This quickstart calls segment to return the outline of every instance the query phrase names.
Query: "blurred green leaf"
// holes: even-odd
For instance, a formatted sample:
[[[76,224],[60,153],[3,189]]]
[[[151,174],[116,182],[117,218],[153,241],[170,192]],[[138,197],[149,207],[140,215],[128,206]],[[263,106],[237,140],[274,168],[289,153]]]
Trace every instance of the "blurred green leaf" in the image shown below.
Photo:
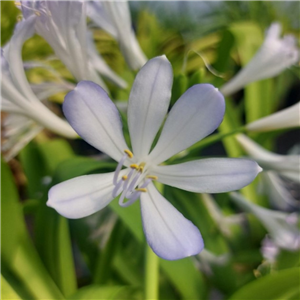
[[[173,87],[172,85],[171,101],[171,105],[174,105],[175,103],[186,90],[188,85],[188,78],[183,74],[181,73],[174,77]]]
[[[247,299],[251,300],[256,299],[265,300],[269,299],[270,300],[295,300],[299,299],[300,293],[300,289],[299,285],[300,279],[300,268],[294,268],[281,271],[273,274],[267,275],[252,282],[243,287],[231,296],[228,300],[247,300]]]
[[[67,141],[63,139],[55,139],[46,142],[40,143],[38,145],[38,150],[43,158],[47,172],[52,175],[58,166],[64,161],[74,156],[76,156],[75,155],[71,147]]]
[[[14,299],[17,300],[22,299],[9,283],[6,280],[3,276],[2,274],[1,277],[1,299],[6,300],[10,299]]]
[[[140,295],[142,294],[136,289],[136,288],[128,286],[106,286],[94,285],[90,285],[82,288],[77,291],[77,292],[67,299],[72,300],[81,300],[79,299],[90,300],[100,299],[107,300],[118,300],[122,299],[134,300],[141,299]]]
[[[36,214],[35,223],[35,236],[36,246],[42,259],[53,279],[61,290],[64,295],[68,296],[75,292],[76,288],[76,277],[69,230],[68,221],[51,208],[46,206],[47,194],[45,194],[44,198],[41,202]],[[57,139],[38,144],[37,143],[38,150],[45,163],[45,168],[50,175],[52,175],[57,167],[64,161],[74,156],[73,151],[70,146],[65,140]]]
[[[33,199],[40,199],[44,190],[45,190],[45,186],[42,182],[42,178],[47,175],[45,163],[37,145],[35,142],[30,142],[27,146],[23,148],[19,154],[19,158],[23,168],[25,174],[27,179],[27,197]]]
[[[14,179],[8,166],[1,158],[1,246],[2,258],[8,262],[14,259],[20,240],[25,236],[26,237],[27,235],[23,220],[22,210],[21,206],[19,202],[19,198],[17,189],[14,183]]]

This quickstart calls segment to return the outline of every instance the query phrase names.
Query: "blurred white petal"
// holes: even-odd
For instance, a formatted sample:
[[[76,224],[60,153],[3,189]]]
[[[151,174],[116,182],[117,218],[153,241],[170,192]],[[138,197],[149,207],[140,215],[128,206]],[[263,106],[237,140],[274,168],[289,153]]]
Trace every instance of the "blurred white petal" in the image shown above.
[[[298,102],[298,103],[292,106],[270,115],[250,123],[246,125],[247,130],[251,132],[262,132],[275,130],[287,128],[300,127],[300,102]]]
[[[251,202],[245,198],[240,194],[236,192],[232,192],[230,195],[233,201],[244,210],[248,212],[253,213],[260,221],[268,231],[274,243],[279,247],[286,250],[295,251],[300,249],[300,232],[295,223],[289,222],[289,216],[290,214],[282,212],[271,210],[257,205]],[[296,215],[297,219],[300,217]]]
[[[296,45],[296,38],[290,34],[280,39],[281,26],[277,23],[273,23],[267,32],[266,37],[262,45],[250,62],[234,77],[220,89],[224,96],[230,95],[252,82],[276,76],[286,69],[297,63],[299,60],[299,50]]]

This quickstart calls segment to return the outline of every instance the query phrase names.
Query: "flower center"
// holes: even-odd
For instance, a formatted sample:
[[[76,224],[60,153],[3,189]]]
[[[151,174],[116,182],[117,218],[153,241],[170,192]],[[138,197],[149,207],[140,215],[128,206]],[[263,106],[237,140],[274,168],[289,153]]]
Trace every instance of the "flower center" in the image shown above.
[[[119,205],[125,207],[129,206],[139,198],[141,194],[147,192],[146,188],[152,180],[157,180],[157,176],[147,175],[146,163],[142,162],[138,164],[134,163],[129,166],[128,170],[127,175],[119,176],[122,167],[126,159],[133,159],[133,153],[129,150],[124,150],[124,155],[119,162],[115,171],[113,179],[113,183],[115,187],[111,195],[115,198],[122,190],[122,193],[119,199]]]

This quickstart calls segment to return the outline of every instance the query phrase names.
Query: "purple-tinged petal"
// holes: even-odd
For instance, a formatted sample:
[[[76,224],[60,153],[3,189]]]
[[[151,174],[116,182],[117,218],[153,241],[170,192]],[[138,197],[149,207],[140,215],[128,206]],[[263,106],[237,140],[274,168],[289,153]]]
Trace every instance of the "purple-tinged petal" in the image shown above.
[[[159,182],[185,190],[200,193],[218,193],[231,191],[240,189],[251,183],[262,169],[258,165],[255,161],[246,159],[230,158],[208,158],[174,165],[162,166],[156,166],[151,170],[151,174],[157,176]]]
[[[100,210],[109,204],[113,200],[112,193],[114,188],[113,181],[113,177],[114,173],[87,175],[74,178],[53,186],[49,192],[47,205],[54,208],[57,212],[67,218],[73,219],[85,217],[94,213]]]
[[[198,254],[203,249],[204,245],[202,237],[198,229],[192,222],[188,220],[167,201],[156,189],[152,183],[147,188],[148,192],[141,194],[141,208],[143,227],[146,237],[148,243],[154,252],[159,256],[167,260],[175,260]]]
[[[63,110],[67,119],[76,132],[87,142],[99,150],[105,153],[117,161],[119,161],[124,155],[123,151],[128,148],[123,135],[122,128],[122,124],[119,113],[114,103],[110,99],[105,91],[101,87],[94,83],[89,81],[81,81],[74,90],[68,93],[63,104]]]
[[[139,159],[143,159],[149,152],[154,139],[167,113],[170,100],[173,77],[172,68],[169,62],[165,56],[161,56],[149,60],[142,68],[137,75],[133,84],[129,98],[128,111],[128,123],[132,144],[133,152]]]
[[[222,95],[216,88],[209,84],[199,84],[193,86],[184,93],[175,104],[171,110],[164,125],[161,135],[155,147],[149,156],[152,163],[158,164],[166,160],[175,154],[189,147],[214,131],[222,121],[224,115],[225,107],[224,97]]]

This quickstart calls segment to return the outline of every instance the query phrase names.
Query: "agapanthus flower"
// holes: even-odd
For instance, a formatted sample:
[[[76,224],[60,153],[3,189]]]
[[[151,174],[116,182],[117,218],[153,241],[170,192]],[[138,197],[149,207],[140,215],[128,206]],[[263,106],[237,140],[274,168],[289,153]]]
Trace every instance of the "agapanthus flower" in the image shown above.
[[[296,45],[296,38],[292,35],[286,35],[282,38],[280,37],[281,31],[281,27],[279,23],[273,23],[268,30],[264,41],[262,45],[250,62],[234,77],[220,89],[223,95],[227,96],[232,94],[252,82],[273,77],[279,74],[283,71],[299,61],[299,50]]]
[[[292,211],[299,210],[300,206],[300,202],[297,198],[297,192],[299,189],[299,183],[289,180],[285,180],[281,178],[279,174],[273,171],[268,171],[266,172],[262,172],[261,176],[262,180],[262,193],[267,194],[269,198],[272,208],[278,209],[284,211]]]
[[[98,72],[112,81],[116,84],[123,88],[128,84],[116,74],[108,67],[103,59],[98,55],[89,56],[90,53],[93,53],[93,49],[89,49],[92,45],[89,39],[86,23],[86,3],[83,1],[21,1],[16,5],[21,8],[24,20],[32,19],[36,33],[43,37],[53,49],[58,58],[65,64],[77,81],[84,80],[91,80],[99,84],[106,89],[106,85],[97,73]],[[104,68],[99,68],[100,64]],[[99,66],[96,69],[95,65]]]
[[[244,198],[241,194],[236,192],[229,193],[233,201],[244,210],[254,214],[268,231],[271,239],[279,248],[288,250],[293,251],[300,249],[300,231],[297,226],[298,224],[299,217],[297,213],[291,213],[293,214],[272,210],[268,209],[255,204]]]
[[[9,43],[1,51],[1,69],[2,73],[1,80],[1,91],[2,101],[1,110],[10,113],[24,116],[29,119],[33,120],[38,124],[56,133],[69,138],[73,138],[78,136],[69,124],[55,114],[36,97],[27,80],[24,70],[21,52],[24,41],[31,37],[34,31],[34,20],[31,18],[18,23],[16,27],[13,35]]]
[[[251,132],[263,132],[281,129],[297,127],[300,127],[300,102],[299,102],[289,107],[277,112],[270,115],[257,120],[246,125],[247,130]]]
[[[171,90],[173,77],[171,65],[164,55],[148,61],[138,74],[133,84],[129,99],[128,110],[128,125],[132,150],[128,147],[123,135],[122,126],[118,110],[103,89],[93,82],[81,81],[75,89],[66,96],[63,106],[64,114],[77,133],[86,141],[118,162],[115,172],[103,174],[81,176],[61,183],[51,188],[47,204],[67,218],[79,218],[87,216],[105,207],[119,195],[119,205],[126,208],[140,198],[143,227],[148,243],[156,254],[165,259],[174,260],[199,253],[203,248],[203,240],[198,229],[169,203],[156,188],[153,181],[155,181],[192,192],[218,193],[239,189],[251,182],[261,169],[256,162],[245,159],[223,158],[208,158],[172,165],[162,165],[169,158],[192,145],[214,131],[222,121],[225,108],[224,98],[216,88],[209,84],[198,84],[187,90],[173,106],[167,117],[156,145],[152,148],[152,144],[166,116],[170,102]]]
[[[39,125],[35,122],[29,118],[23,115],[12,113],[8,114],[2,118],[1,139],[1,150],[6,161],[10,160],[18,154],[20,150],[30,142],[43,128],[43,127]]]
[[[280,155],[267,150],[255,142],[244,134],[239,134],[235,136],[239,143],[249,155],[259,163],[263,167],[264,171],[274,171],[285,178],[289,179],[296,182],[300,182],[299,170],[300,168],[300,155]]]
[[[132,27],[131,17],[128,2],[126,1],[88,1],[87,6],[87,14],[95,24],[113,36],[118,42],[122,53],[129,66],[134,70],[142,67],[146,63],[147,59],[140,47],[133,30]]]

